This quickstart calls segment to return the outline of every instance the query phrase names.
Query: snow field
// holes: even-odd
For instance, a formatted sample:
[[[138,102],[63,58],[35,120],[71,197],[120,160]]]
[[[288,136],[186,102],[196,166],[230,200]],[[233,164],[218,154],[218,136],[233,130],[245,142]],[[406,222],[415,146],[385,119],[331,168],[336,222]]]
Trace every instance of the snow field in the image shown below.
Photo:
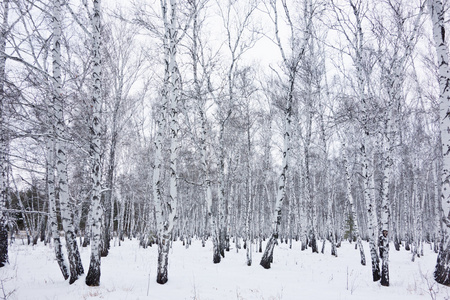
[[[194,240],[192,245],[187,249],[178,241],[173,244],[169,259],[169,282],[164,285],[156,284],[157,247],[140,248],[137,240],[126,240],[120,247],[114,240],[109,256],[102,259],[101,287],[86,287],[83,276],[71,286],[64,280],[54,257],[54,249],[40,243],[35,247],[23,245],[19,239],[10,248],[10,264],[0,270],[0,298],[23,300],[56,299],[72,300],[79,299],[150,299],[173,300],[191,299],[200,300],[259,299],[263,300],[296,299],[325,299],[342,300],[347,299],[382,300],[450,299],[450,288],[436,284],[432,278],[437,255],[431,250],[428,244],[424,245],[424,256],[411,261],[411,254],[402,248],[400,252],[395,251],[392,243],[390,254],[390,287],[384,287],[371,281],[371,270],[368,244],[364,243],[368,265],[364,266],[360,264],[359,251],[354,249],[354,244],[345,243],[339,248],[337,258],[330,255],[330,245],[327,244],[325,255],[312,253],[310,249],[300,252],[300,244],[293,242],[293,249],[289,249],[287,244],[281,244],[274,249],[274,262],[271,269],[265,270],[259,264],[262,253],[253,252],[253,263],[250,267],[246,265],[246,250],[242,249],[237,254],[234,246],[225,256],[220,264],[212,264],[212,244],[208,241],[205,248],[201,247],[201,241]],[[88,268],[90,248],[80,248],[86,275]]]

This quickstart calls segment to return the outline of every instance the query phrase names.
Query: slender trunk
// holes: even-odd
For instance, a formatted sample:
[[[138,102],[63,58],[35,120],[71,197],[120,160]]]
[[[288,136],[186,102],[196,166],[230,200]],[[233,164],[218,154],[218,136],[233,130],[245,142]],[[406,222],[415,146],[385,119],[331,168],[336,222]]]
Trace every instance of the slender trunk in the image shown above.
[[[346,182],[347,184],[346,189],[347,199],[349,203],[351,215],[352,215],[353,224],[353,228],[354,234],[357,240],[357,247],[359,247],[360,255],[361,259],[360,261],[362,265],[366,265],[366,260],[364,250],[361,239],[361,237],[358,224],[358,218],[354,201],[352,194],[351,187],[351,180],[349,168],[349,164],[346,153],[346,150],[343,150],[344,155],[344,159],[346,178]]]
[[[308,219],[306,211],[306,204],[304,195],[304,191],[299,192],[299,212],[300,220],[299,224],[300,228],[299,230],[301,235],[301,250],[304,251],[308,248],[308,242],[307,225],[307,221]],[[304,185],[304,180],[302,180],[302,188]]]
[[[101,273],[101,246],[102,218],[108,216],[103,216],[103,211],[101,203],[101,159],[100,161],[101,143],[101,71],[100,43],[101,17],[101,0],[93,0],[92,31],[92,39],[93,69],[92,78],[93,88],[91,101],[91,106],[93,110],[92,115],[92,120],[90,125],[91,137],[91,141],[92,171],[91,175],[92,179],[91,206],[92,210],[92,229],[91,252],[89,269],[85,281],[88,286],[99,286]]]
[[[224,138],[225,124],[226,120],[223,120],[221,124],[219,136],[219,143],[220,151],[218,163],[219,176],[218,207],[218,222],[219,246],[220,256],[225,257],[226,233],[225,225],[226,221],[225,206],[225,151]]]
[[[155,166],[154,183],[155,199],[157,202],[156,209],[158,233],[158,252],[157,283],[164,284],[168,281],[168,256],[170,247],[173,237],[173,231],[178,214],[177,211],[178,199],[177,176],[177,159],[179,147],[178,140],[179,125],[178,125],[179,95],[178,87],[179,83],[176,61],[177,30],[178,26],[177,21],[177,0],[170,0],[170,21],[167,17],[168,9],[166,0],[161,0],[161,7],[163,14],[163,18],[165,31],[164,38],[165,62],[165,85],[163,93],[163,101],[169,105],[169,109],[167,113],[169,120],[170,143],[169,156],[169,198],[164,202],[161,196],[160,175],[162,152],[162,124],[165,110],[163,106],[158,125],[158,137],[155,143],[157,150],[155,161]]]
[[[260,263],[265,269],[269,269],[273,260],[273,251],[279,235],[279,228],[281,224],[282,206],[285,195],[286,179],[288,169],[290,149],[291,124],[294,81],[293,73],[291,74],[290,81],[290,89],[287,106],[285,110],[284,131],[283,156],[282,168],[278,183],[278,189],[276,199],[274,216],[272,222],[272,233],[266,245],[266,248],[261,259]]]
[[[275,201],[275,208],[272,223],[272,233],[266,245],[266,248],[260,261],[260,265],[267,269],[270,268],[271,264],[273,261],[273,251],[279,235],[279,228],[281,224],[282,208],[283,201],[285,197],[286,181],[289,161],[291,137],[292,133],[291,126],[293,105],[294,99],[295,80],[300,60],[303,56],[310,35],[309,31],[310,19],[307,26],[303,46],[298,49],[290,49],[292,52],[292,56],[288,58],[286,55],[282,45],[279,33],[278,18],[278,12],[276,3],[275,1],[271,3],[274,14],[274,19],[276,41],[282,57],[284,66],[287,70],[288,79],[287,102],[284,111],[284,126],[282,160],[282,167],[278,183],[278,188]],[[283,3],[284,10],[289,18],[289,11],[286,2]],[[293,26],[291,23],[291,37],[293,40]]]
[[[63,276],[66,281],[69,277],[69,269],[63,253],[58,229],[57,218],[56,202],[55,193],[55,182],[54,149],[54,145],[53,130],[50,130],[47,142],[47,193],[49,204],[49,218],[50,224],[51,234],[53,241],[56,258],[57,261]],[[52,110],[52,106],[49,106],[50,116],[53,114]],[[53,123],[51,120],[50,127],[51,129],[53,127]]]
[[[271,147],[270,147],[272,136],[272,120],[270,117],[266,120],[267,122],[267,129],[265,132],[267,135],[263,142],[265,142],[264,147],[264,162],[263,178],[262,182],[263,186],[262,185],[263,193],[262,191],[263,196],[262,201],[259,201],[260,205],[259,214],[260,215],[259,220],[259,252],[262,253],[262,244],[263,238],[265,241],[265,235],[266,233],[264,225],[265,225],[265,218],[266,208],[267,204],[271,203],[271,195],[268,186],[268,182],[270,178],[271,160],[270,161],[271,155]]]
[[[119,206],[119,210],[118,212],[119,216],[117,233],[117,237],[119,240],[119,246],[121,245],[121,241],[123,241],[124,240],[123,235],[125,220],[125,199],[123,199],[121,194],[120,190],[117,190],[116,192],[117,198],[117,202]]]
[[[201,108],[200,113],[202,125],[202,139],[201,137],[202,144],[202,161],[203,171],[205,175],[205,184],[206,186],[205,191],[205,195],[207,211],[207,215],[211,225],[210,231],[211,231],[213,247],[213,263],[220,263],[221,259],[218,236],[218,230],[217,225],[216,218],[213,214],[212,209],[213,200],[212,193],[211,180],[209,176],[207,161],[207,155],[206,132],[206,118]]]
[[[388,110],[386,113],[386,130],[384,136],[384,152],[383,150],[384,157],[383,176],[381,202],[381,231],[379,237],[379,251],[382,262],[381,285],[385,286],[389,286],[389,233],[390,211],[389,188],[392,164],[392,141],[393,137],[392,130],[392,115],[393,107],[390,100],[388,106]]]
[[[317,238],[316,226],[317,226],[316,206],[314,202],[314,199],[312,191],[312,183],[310,171],[310,147],[312,131],[312,114],[311,109],[308,104],[307,110],[306,133],[304,149],[304,154],[305,190],[306,203],[307,203],[309,215],[310,215],[310,230],[309,232],[311,249],[313,253],[318,253]],[[310,98],[313,92],[309,92]]]
[[[61,216],[64,229],[70,269],[70,278],[69,283],[71,284],[77,280],[84,272],[77,244],[76,237],[74,230],[73,221],[71,216],[72,212],[69,198],[67,168],[65,127],[66,127],[63,115],[63,109],[61,67],[61,51],[60,47],[61,33],[61,5],[60,0],[54,0],[53,31],[53,78],[53,91],[55,114],[55,129],[56,141],[55,145],[56,155],[56,161],[59,189],[59,198],[61,210]]]
[[[413,238],[413,246],[411,250],[412,254],[412,259],[410,259],[414,262],[415,261],[415,257],[421,255],[418,253],[418,249],[420,244],[419,233],[420,219],[420,215],[422,212],[420,211],[418,191],[418,180],[417,175],[414,175],[413,191],[412,202],[412,216]]]
[[[7,131],[4,113],[6,105],[5,93],[6,71],[6,57],[2,54],[6,48],[6,39],[8,31],[9,0],[4,0],[2,4],[3,8],[3,24],[1,24],[0,41],[0,267],[3,267],[8,261],[8,247],[7,216],[5,209],[6,209],[8,190],[8,143]]]
[[[369,176],[369,164],[365,146],[362,147],[363,155],[363,166],[364,194],[366,205],[368,222],[369,244],[371,256],[372,268],[373,281],[377,281],[381,279],[379,264],[379,257],[377,251],[377,240],[376,238],[378,230],[377,229],[378,225],[377,216],[377,210],[375,198],[375,194],[373,170]],[[368,138],[368,134],[366,132],[366,142]],[[370,194],[370,190],[374,191],[372,195]]]
[[[250,195],[248,195],[247,202],[246,215],[245,222],[245,226],[246,246],[247,244],[246,251],[246,255],[247,261],[246,259],[247,266],[251,266],[252,262],[252,244],[250,227],[251,221],[251,210],[252,200]],[[248,179],[246,184],[250,184],[251,180],[249,179]],[[250,193],[249,188],[247,188],[247,192]]]
[[[129,207],[129,221],[128,236],[130,240],[133,238],[135,238],[136,232],[136,218],[135,199],[135,195],[133,192]]]
[[[247,109],[247,140],[246,176],[246,193],[245,191],[246,199],[246,207],[245,230],[245,234],[247,245],[246,253],[247,261],[246,260],[247,266],[251,266],[252,262],[252,242],[251,238],[250,227],[252,220],[251,215],[252,217],[252,202],[251,187],[252,183],[251,164],[251,145],[250,122],[250,115]]]
[[[450,121],[449,113],[450,99],[450,73],[447,44],[445,38],[445,33],[444,12],[443,5],[441,0],[430,0],[432,22],[433,24],[433,34],[437,55],[439,70],[439,77],[440,95],[439,99],[440,107],[440,127],[443,159],[441,169],[441,198],[443,214],[442,215],[443,228],[442,235],[442,240],[434,274],[435,280],[439,283],[450,286],[450,223],[449,219],[450,207]]]
[[[91,236],[92,228],[92,221],[91,223],[92,217],[92,211],[90,208],[90,204],[89,207],[88,214],[87,214],[85,227],[84,234],[84,239],[82,245],[82,247],[86,247],[89,245],[90,245]]]
[[[233,202],[235,198],[235,194],[236,188],[234,184],[235,180],[235,172],[231,172],[231,178],[228,180],[231,182],[229,195],[227,198],[226,220],[225,235],[225,251],[229,252],[230,248],[231,226],[233,206]],[[232,162],[230,157],[229,162],[229,166],[231,166]]]
[[[111,142],[109,156],[107,177],[106,181],[108,189],[105,194],[104,204],[105,218],[105,223],[103,229],[103,246],[101,250],[101,256],[105,258],[108,254],[110,247],[110,243],[114,229],[114,199],[113,195],[114,187],[114,182],[116,159],[116,151],[118,139],[118,131],[117,127],[118,117],[120,106],[122,94],[123,79],[122,77],[118,79],[119,81],[116,93],[115,101],[113,109],[112,123],[111,136]]]
[[[433,163],[434,170],[433,175],[434,173],[434,197],[433,201],[434,211],[434,226],[435,230],[434,235],[434,252],[437,253],[439,252],[439,245],[442,234],[441,230],[442,228],[441,218],[440,197],[440,188],[439,181],[441,177],[439,173],[438,163],[437,161],[434,165]]]
[[[320,122],[320,126],[323,157],[323,163],[324,169],[323,167],[324,177],[323,181],[324,183],[324,192],[325,198],[327,202],[326,215],[326,229],[328,237],[326,237],[330,240],[331,246],[331,255],[337,257],[337,251],[334,232],[332,224],[333,222],[333,216],[332,212],[333,204],[333,197],[331,197],[328,187],[331,186],[329,182],[329,174],[328,176],[329,169],[327,148],[325,126],[322,113],[319,116]],[[324,246],[326,240],[324,237]],[[324,249],[322,249],[322,253],[324,253]]]
[[[31,221],[29,217],[26,213],[26,210],[24,204],[23,204],[21,195],[19,190],[16,184],[14,177],[13,176],[12,181],[13,185],[15,189],[16,195],[17,200],[21,211],[21,213],[23,220],[27,238],[27,242],[29,246],[31,242],[32,231],[31,228]],[[9,169],[11,172],[11,167]]]
[[[362,134],[363,134],[361,146],[362,164],[362,170],[364,194],[364,198],[367,208],[369,243],[371,255],[373,281],[377,281],[380,279],[379,260],[377,252],[376,227],[377,227],[376,214],[376,206],[375,199],[370,194],[370,190],[374,190],[373,182],[370,178],[374,175],[369,173],[369,167],[368,148],[370,139],[369,122],[369,109],[368,98],[365,91],[366,80],[364,74],[363,47],[362,14],[361,7],[352,3],[351,4],[356,21],[356,28],[355,37],[356,41],[355,48],[355,56],[354,61],[356,69],[358,98],[362,103],[363,112],[362,110]]]
[[[289,236],[287,236],[289,243],[289,248],[292,249],[292,242],[293,228],[292,230],[294,204],[295,199],[294,194],[295,196],[294,189],[294,176],[290,175],[289,186],[289,190],[290,194],[288,206],[287,235]]]
[[[205,109],[205,100],[203,99],[198,73],[199,55],[198,51],[200,23],[199,25],[198,10],[199,10],[198,3],[194,1],[193,4],[195,5],[194,9],[195,13],[193,20],[192,35],[193,42],[192,55],[192,59],[194,83],[195,95],[198,103],[200,120],[201,122],[201,133],[200,137],[201,149],[201,160],[204,177],[206,209],[207,214],[207,218],[205,222],[205,229],[204,236],[208,232],[207,228],[209,220],[211,234],[213,246],[213,263],[219,263],[221,259],[216,224],[216,218],[212,212],[212,207],[213,203],[211,181],[209,174],[208,163],[208,152],[206,139],[207,137],[207,121]],[[207,239],[203,236],[203,240]]]

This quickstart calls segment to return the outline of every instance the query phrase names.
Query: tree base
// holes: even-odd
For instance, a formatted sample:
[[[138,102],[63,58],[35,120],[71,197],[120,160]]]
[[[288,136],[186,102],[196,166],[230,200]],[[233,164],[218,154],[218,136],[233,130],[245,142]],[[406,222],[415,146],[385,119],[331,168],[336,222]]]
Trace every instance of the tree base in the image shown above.
[[[434,277],[436,281],[437,282],[444,285],[449,286],[450,286],[450,249],[449,236],[445,236],[443,241],[441,250],[438,255],[437,260],[436,269],[435,267]]]
[[[274,247],[276,243],[276,235],[272,235],[268,242],[267,243],[265,251],[261,259],[260,264],[263,268],[268,269],[270,269],[271,265],[271,264],[273,261],[273,253]]]
[[[156,282],[159,284],[163,285],[164,284],[168,282],[168,278],[166,276],[159,274],[158,274]]]
[[[85,281],[86,285],[91,286],[99,286],[100,284],[100,269],[96,270],[93,270],[90,268],[86,277]]]
[[[2,220],[2,224],[0,226],[0,267],[2,267],[6,265],[7,262],[8,264],[8,234],[6,225]]]
[[[221,258],[220,253],[214,253],[213,258],[213,263],[216,264],[221,262]]]

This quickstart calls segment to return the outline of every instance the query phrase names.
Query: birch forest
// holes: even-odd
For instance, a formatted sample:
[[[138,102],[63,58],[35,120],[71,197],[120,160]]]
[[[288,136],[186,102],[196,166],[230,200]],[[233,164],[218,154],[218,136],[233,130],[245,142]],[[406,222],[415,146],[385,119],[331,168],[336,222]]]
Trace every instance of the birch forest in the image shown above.
[[[179,240],[188,248],[193,240],[212,243],[211,265],[226,261],[228,251],[245,251],[247,265],[258,264],[267,270],[276,262],[277,246],[285,242],[294,251],[306,251],[339,257],[340,242],[349,241],[356,245],[355,260],[371,270],[372,280],[389,287],[389,253],[408,250],[413,261],[422,256],[424,247],[432,247],[437,256],[434,280],[450,287],[450,70],[446,30],[450,19],[448,0],[136,0],[132,1],[94,0],[2,0],[0,11],[0,168],[1,172],[0,225],[0,268],[9,263],[7,248],[21,236],[30,245],[44,243],[52,246],[63,280],[73,283],[82,276],[88,286],[100,286],[102,257],[108,257],[112,241],[138,239],[141,247],[158,247],[156,282],[164,285],[170,278],[168,267],[172,243]],[[90,246],[90,264],[82,264],[79,249]],[[361,243],[369,242],[371,252],[365,253]],[[252,261],[255,252],[262,253],[261,260]],[[293,241],[301,242],[301,249],[292,247]]]

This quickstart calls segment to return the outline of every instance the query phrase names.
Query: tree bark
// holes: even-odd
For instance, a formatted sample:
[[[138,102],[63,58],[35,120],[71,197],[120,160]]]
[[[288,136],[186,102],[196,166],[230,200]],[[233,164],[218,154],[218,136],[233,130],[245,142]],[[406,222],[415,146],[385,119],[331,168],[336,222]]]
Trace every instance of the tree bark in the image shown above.
[[[101,75],[102,71],[101,66],[100,41],[101,37],[101,0],[93,0],[92,31],[92,58],[93,64],[92,83],[93,87],[91,100],[92,114],[92,120],[90,125],[91,137],[91,144],[92,174],[91,172],[92,184],[91,200],[92,218],[91,252],[89,269],[85,281],[88,286],[99,286],[101,273],[101,239],[103,211],[101,203],[101,111],[102,100],[101,97]]]
[[[434,275],[435,280],[439,283],[445,285],[450,286],[450,197],[450,100],[450,72],[448,54],[448,50],[445,37],[445,33],[444,12],[443,5],[441,0],[430,0],[430,7],[433,26],[433,36],[436,48],[439,71],[439,80],[440,92],[439,96],[440,110],[440,125],[442,149],[442,153],[443,157],[441,169],[441,198],[443,214],[441,214],[443,226],[441,243]]]
[[[8,31],[9,0],[4,0],[2,4],[3,8],[3,24],[1,24],[0,41],[0,267],[3,267],[8,261],[8,243],[7,220],[6,207],[8,192],[8,175],[7,177],[8,169],[8,143],[7,130],[5,124],[5,118],[4,113],[6,105],[5,93],[6,71],[6,58],[3,54],[6,48],[6,39]]]
[[[273,251],[279,235],[279,228],[281,224],[282,208],[283,201],[285,196],[286,179],[289,161],[291,128],[292,108],[293,94],[294,78],[290,77],[291,89],[289,93],[287,107],[285,111],[284,130],[283,156],[282,165],[282,170],[279,178],[277,196],[275,206],[275,211],[272,223],[272,233],[267,244],[263,255],[259,264],[266,269],[269,269],[273,260]]]
[[[58,229],[57,216],[56,204],[55,191],[55,179],[54,152],[53,121],[53,105],[49,105],[48,109],[50,118],[49,117],[50,123],[49,127],[51,128],[48,134],[47,143],[47,195],[49,203],[49,218],[51,234],[53,241],[56,258],[57,261],[63,276],[66,281],[69,277],[69,269],[63,253]]]
[[[157,283],[164,284],[168,281],[168,256],[171,242],[173,238],[173,229],[178,216],[177,209],[178,196],[177,183],[177,157],[179,148],[178,141],[178,135],[179,127],[178,123],[179,97],[179,93],[178,89],[179,81],[176,62],[177,40],[177,0],[170,0],[170,11],[166,0],[161,0],[161,7],[163,16],[164,26],[165,76],[163,92],[163,106],[159,114],[158,123],[158,132],[155,144],[156,148],[154,176],[154,193],[156,204],[156,212],[158,235],[158,252]],[[162,148],[164,115],[166,111],[166,105],[170,105],[167,114],[169,121],[170,143],[169,155],[169,196],[167,200],[163,202],[161,191],[160,173],[162,166]],[[171,15],[168,21],[168,11]]]
[[[362,265],[366,265],[366,260],[364,250],[361,239],[361,237],[358,224],[358,216],[356,212],[356,209],[351,189],[351,179],[350,175],[349,164],[345,148],[343,151],[344,157],[344,161],[346,177],[346,182],[347,184],[346,189],[347,199],[349,203],[350,207],[350,211],[352,216],[353,224],[353,230],[357,240],[357,246],[359,247],[360,255],[360,261]]]
[[[53,31],[53,78],[53,93],[55,112],[55,131],[56,141],[55,145],[56,155],[56,163],[59,187],[59,198],[61,210],[61,215],[63,226],[65,232],[66,246],[68,254],[70,270],[70,278],[69,283],[71,284],[77,280],[84,272],[78,248],[73,224],[71,207],[69,201],[66,148],[65,141],[66,140],[65,133],[66,127],[63,115],[63,109],[61,67],[61,51],[60,47],[61,37],[61,5],[60,0],[54,0]]]
[[[303,42],[300,46],[291,44],[291,57],[287,57],[280,38],[279,31],[277,1],[271,1],[271,5],[274,12],[274,21],[276,42],[281,54],[285,70],[288,77],[288,84],[286,105],[284,109],[284,126],[282,156],[282,167],[278,182],[278,188],[275,201],[275,208],[272,223],[272,232],[261,260],[260,265],[267,269],[269,269],[273,260],[273,251],[279,235],[279,228],[281,224],[282,208],[283,201],[285,196],[287,172],[289,163],[290,147],[292,131],[291,127],[294,98],[295,79],[298,69],[299,62],[303,58],[306,46],[310,38],[310,34],[313,12],[310,10],[305,10],[305,14],[308,18]],[[283,7],[287,18],[290,20],[289,10],[286,2],[283,2]],[[290,22],[291,38],[294,39],[294,25]]]
[[[361,146],[363,186],[364,190],[364,198],[367,208],[368,227],[369,237],[369,243],[371,255],[372,267],[372,273],[373,281],[377,281],[380,279],[379,258],[377,252],[377,243],[376,234],[377,230],[376,209],[376,203],[374,198],[370,194],[370,190],[374,190],[373,183],[373,175],[369,170],[368,146],[370,141],[369,120],[369,108],[368,99],[365,90],[366,81],[364,76],[363,53],[363,43],[362,18],[363,15],[361,2],[353,3],[351,2],[353,13],[356,19],[355,46],[355,55],[354,60],[356,68],[358,97],[362,104],[362,134],[363,134]]]

